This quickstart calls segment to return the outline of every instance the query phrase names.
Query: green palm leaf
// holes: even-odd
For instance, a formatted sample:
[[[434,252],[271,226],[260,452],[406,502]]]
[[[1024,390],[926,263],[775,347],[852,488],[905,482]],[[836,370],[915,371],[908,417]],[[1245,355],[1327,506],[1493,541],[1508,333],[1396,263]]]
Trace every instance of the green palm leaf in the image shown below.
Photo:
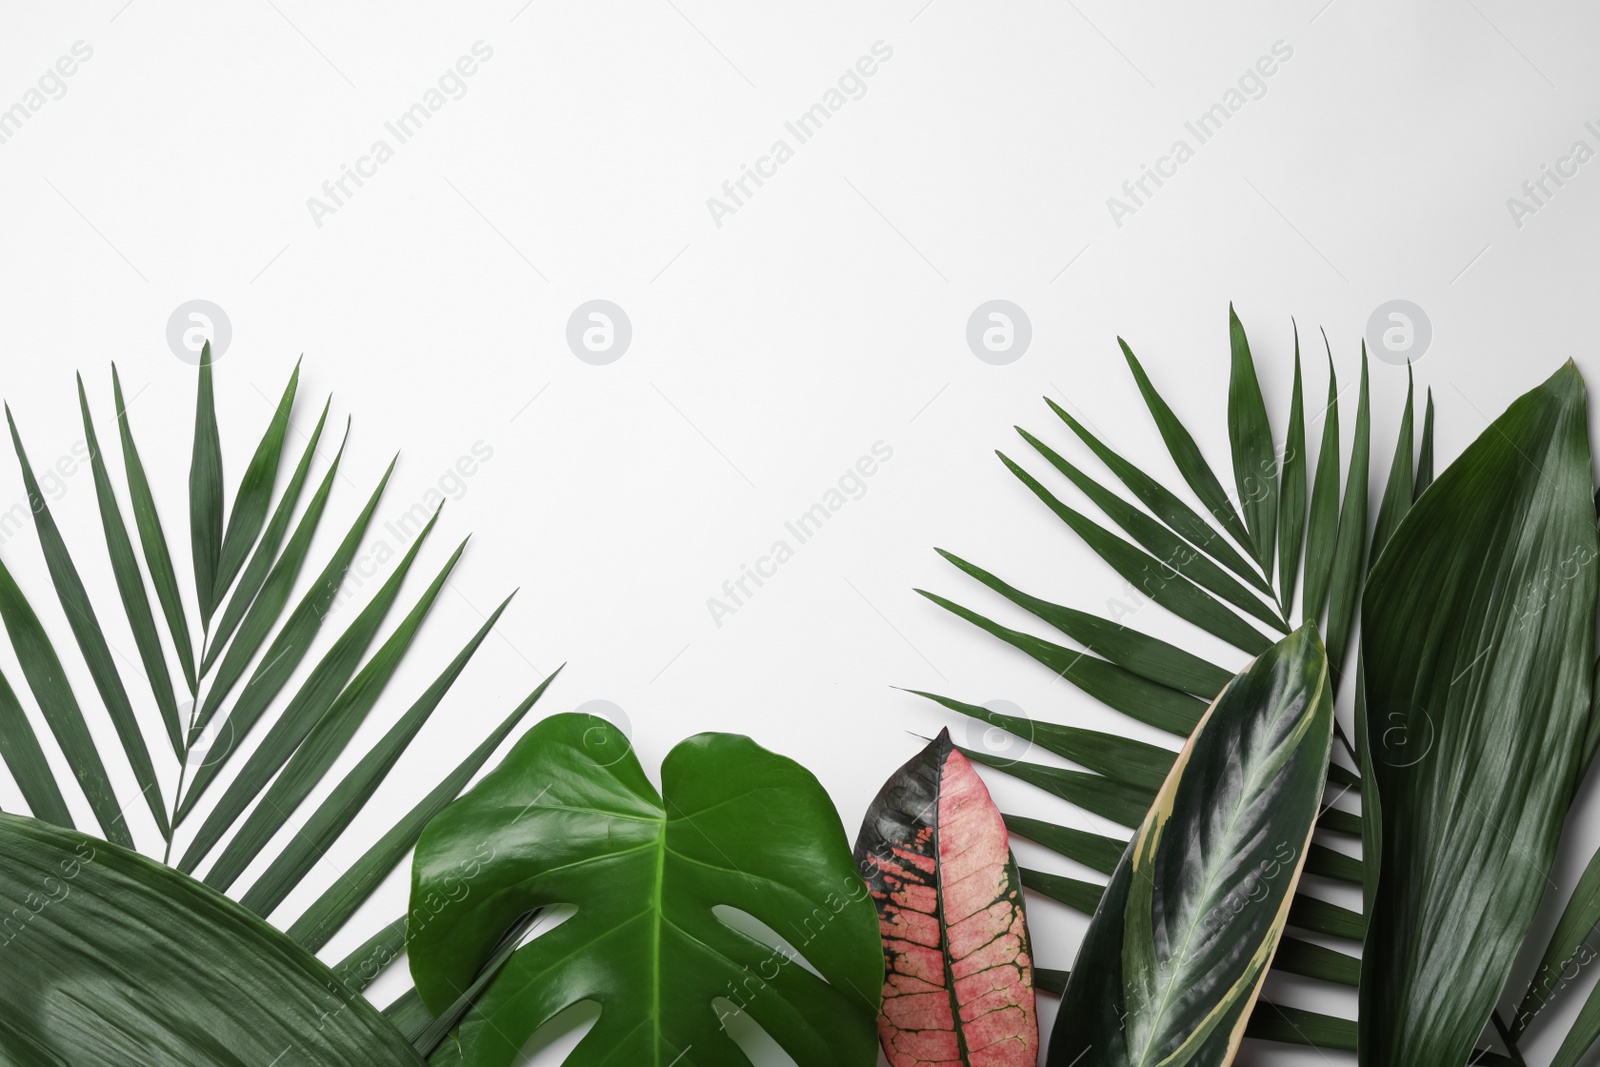
[[[217,592],[215,588],[223,533],[223,477],[220,438],[215,409],[211,347],[208,340],[204,346],[200,363],[194,437],[189,480],[190,526],[195,581],[203,623],[209,623]]]
[[[1256,547],[1257,560],[1265,574],[1271,574],[1276,541],[1278,462],[1273,437],[1255,367],[1243,327],[1230,304],[1229,327],[1232,364],[1229,389],[1228,419],[1236,489],[1251,539]]]

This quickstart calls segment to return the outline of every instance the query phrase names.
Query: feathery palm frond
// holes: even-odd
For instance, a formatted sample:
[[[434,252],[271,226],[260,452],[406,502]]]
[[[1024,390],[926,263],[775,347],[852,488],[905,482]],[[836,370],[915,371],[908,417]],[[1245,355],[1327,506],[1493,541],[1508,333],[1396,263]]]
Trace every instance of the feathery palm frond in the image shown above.
[[[1157,477],[1123,458],[1062,406],[1047,398],[1050,409],[1131,495],[1130,501],[1039,437],[1019,427],[1023,441],[1090,501],[1120,534],[1065,504],[1050,487],[1002,452],[1004,466],[1123,578],[1132,592],[1254,658],[1299,622],[1317,625],[1323,633],[1336,686],[1344,672],[1367,568],[1433,474],[1431,393],[1419,461],[1413,461],[1411,390],[1377,522],[1368,522],[1370,408],[1367,357],[1363,348],[1352,446],[1340,453],[1340,391],[1329,351],[1327,401],[1322,413],[1307,419],[1298,333],[1288,427],[1281,441],[1273,435],[1245,330],[1230,306],[1229,436],[1234,486],[1227,490],[1125,340],[1118,343],[1173,462],[1200,507],[1184,501]],[[955,567],[1064,635],[1074,646],[1015,630],[938,593],[918,593],[1032,658],[1115,711],[1184,739],[1234,672],[1118,621],[1040,599],[950,552],[938,550]],[[1122,826],[1137,827],[1177,754],[1110,733],[1066,727],[925,693],[945,708],[990,724],[1085,769],[1070,770],[963,749],[969,757]],[[1302,891],[1291,906],[1286,935],[1273,963],[1276,970],[1348,987],[1357,985],[1364,916]],[[1356,769],[1330,764],[1327,801],[1306,859],[1306,872],[1360,886],[1363,862],[1325,840],[1360,841],[1361,817],[1335,804],[1347,793],[1359,796],[1362,782]],[[1016,814],[1006,815],[1013,834],[1109,876],[1128,842]],[[1274,1005],[1254,1015],[1248,1033],[1327,1048],[1354,1048],[1356,1022]],[[1022,882],[1037,893],[1090,915],[1100,901],[1101,885],[1025,869]],[[1321,422],[1318,462],[1308,465],[1306,437]],[[1305,934],[1349,946],[1344,952],[1305,939]],[[1357,754],[1340,728],[1339,740],[1352,764]]]
[[[104,840],[135,850],[139,845],[124,814],[142,803],[156,824],[162,861],[171,860],[178,833],[253,732],[266,731],[178,854],[175,870],[201,876],[214,889],[227,893],[324,781],[388,686],[463,551],[463,541],[375,651],[371,650],[438,515],[421,528],[380,589],[343,629],[296,689],[288,685],[324,625],[389,480],[392,463],[305,593],[291,606],[291,593],[308,562],[343,453],[342,442],[295,522],[326,427],[327,404],[276,498],[299,382],[297,365],[227,507],[209,344],[202,354],[188,490],[195,598],[186,601],[114,367],[112,384],[132,531],[118,498],[80,377],[78,395],[103,534],[121,605],[170,751],[148,749],[137,711],[99,624],[95,605],[28,461],[18,423],[7,408],[8,424],[52,583],[100,705],[79,702],[41,615],[0,562],[0,615],[21,664],[23,678],[75,779],[57,781],[15,689],[0,676],[0,752],[34,818],[74,830],[67,798],[76,789],[86,798]],[[304,824],[237,899],[251,912],[268,919],[342,834],[431,716],[507,606],[509,595],[383,737],[297,824]],[[424,798],[288,926],[289,937],[309,953],[321,949],[409,852],[427,821],[453,799],[513,731],[549,683],[548,677]],[[102,707],[116,729],[121,751],[102,751],[87,727]],[[120,759],[132,770],[140,796],[117,796],[107,767]],[[185,722],[171,664],[174,660],[192,710]]]

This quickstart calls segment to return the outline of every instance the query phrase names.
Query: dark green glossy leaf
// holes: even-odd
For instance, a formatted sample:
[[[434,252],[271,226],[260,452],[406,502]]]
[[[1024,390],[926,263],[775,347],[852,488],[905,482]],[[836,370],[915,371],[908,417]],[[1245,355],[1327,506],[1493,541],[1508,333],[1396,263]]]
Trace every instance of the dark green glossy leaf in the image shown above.
[[[409,852],[428,823],[456,797],[541,696],[556,675],[552,674],[504,719],[491,734],[444,779],[334,882],[289,928],[288,935],[310,951],[319,951]]]
[[[703,733],[682,743],[663,761],[663,793],[657,794],[620,731],[602,719],[564,713],[535,725],[498,768],[430,824],[416,850],[407,948],[417,988],[430,1010],[443,1010],[465,988],[514,920],[536,906],[575,902],[577,914],[516,952],[459,1029],[468,1067],[512,1064],[525,1041],[562,1010],[585,999],[601,1004],[600,1016],[568,1061],[590,1063],[600,1052],[619,1063],[668,1063],[692,1049],[695,1062],[738,1062],[739,1056],[712,1002],[724,997],[757,1022],[800,1067],[870,1067],[876,1056],[875,1022],[883,971],[877,919],[830,800],[810,772],[740,736]],[[792,942],[811,967],[763,964],[790,957],[724,923],[713,910],[718,904],[744,911]]]
[[[334,843],[380,785],[458,677],[511,600],[508,595],[445,670],[335,788],[240,900],[244,905],[259,914],[269,915]],[[554,677],[552,673],[534,693],[535,700]]]
[[[157,627],[134,551],[99,445],[82,380],[80,375],[77,382],[81,412],[99,509],[115,580],[151,690],[175,753],[182,754],[183,736],[175,694]]]
[[[131,431],[118,373],[113,363],[113,393],[117,412],[120,441],[130,493],[130,500],[146,563],[191,695],[198,689],[193,645],[171,557],[148,480]]]
[[[1236,489],[1250,537],[1256,548],[1256,557],[1265,575],[1272,572],[1278,509],[1278,462],[1268,415],[1244,328],[1230,303],[1229,322],[1231,361],[1228,408],[1228,425]]]
[[[1307,516],[1307,466],[1304,403],[1298,332],[1295,328],[1294,372],[1289,423],[1284,446],[1278,494],[1279,584],[1280,598],[1286,615],[1292,610],[1301,561],[1301,552],[1305,536]]]
[[[170,836],[167,816],[151,757],[131,704],[82,581],[28,461],[8,404],[5,413],[46,563],[56,594],[105,708],[113,724],[142,795],[164,839]],[[46,681],[41,678],[45,692],[55,701],[76,703],[64,673]],[[46,698],[35,678],[41,672],[28,676],[41,702]]]
[[[1305,626],[1258,658],[1221,693],[1183,751],[1116,870],[1080,948],[1048,1051],[1051,1067],[1231,1061],[1283,930],[1320,805],[1332,737],[1333,703],[1327,662],[1314,627]]]
[[[171,1067],[175,1064],[256,1067],[277,1063],[421,1065],[403,1036],[360,996],[344,988],[314,957],[231,901],[146,858],[35,820],[0,815],[0,913],[10,916],[0,940],[6,963],[0,970],[0,1059],[17,1065],[115,1064],[119,1067]]]
[[[1181,475],[1215,520],[1242,546],[1259,558],[1252,539],[1221,484],[1205,459],[1191,435],[1157,391],[1127,344],[1119,337],[1118,342],[1162,437]]]
[[[1131,587],[1135,597],[1147,597],[1183,619],[1251,654],[1258,654],[1271,645],[1269,640],[1231,610],[1166,564],[1110,532],[1060,501],[1030,474],[1001,453],[997,453],[1008,468],[1098,555],[1114,568]]]
[[[234,500],[222,539],[213,586],[213,597],[203,614],[208,621],[244,563],[267,517],[298,381],[299,367],[298,361],[266,431],[247,467]]]
[[[205,344],[200,361],[193,447],[189,479],[190,525],[195,580],[203,621],[208,622],[216,595],[215,587],[223,532],[223,507],[224,489],[220,441],[215,409],[211,349],[209,339]]]
[[[1518,399],[1437,479],[1400,523],[1369,579],[1363,609],[1362,655],[1371,761],[1381,809],[1381,862],[1363,959],[1361,1018],[1363,1055],[1366,1067],[1454,1065],[1465,1062],[1499,995],[1543,895],[1573,790],[1590,711],[1595,628],[1597,542],[1585,386],[1570,360],[1546,382]]]

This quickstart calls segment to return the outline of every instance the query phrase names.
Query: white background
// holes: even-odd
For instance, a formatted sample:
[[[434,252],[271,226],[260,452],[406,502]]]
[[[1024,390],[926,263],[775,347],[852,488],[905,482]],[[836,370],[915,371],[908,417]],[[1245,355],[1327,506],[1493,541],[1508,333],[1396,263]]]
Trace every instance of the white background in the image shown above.
[[[1225,469],[1226,307],[1233,300],[1250,331],[1280,434],[1291,380],[1291,316],[1308,342],[1307,398],[1326,389],[1314,331],[1325,326],[1343,385],[1354,382],[1367,317],[1391,298],[1417,302],[1435,332],[1415,371],[1437,400],[1440,462],[1454,456],[1504,404],[1571,357],[1590,369],[1600,163],[1590,163],[1519,227],[1506,202],[1600,120],[1592,55],[1600,16],[1583,4],[1438,3],[976,4],[955,0],[754,6],[691,0],[313,6],[296,0],[209,5],[168,0],[6,7],[0,41],[0,108],[10,107],[81,40],[94,54],[0,149],[2,387],[36,465],[47,466],[81,438],[71,375],[82,370],[104,438],[112,436],[108,363],[118,362],[170,536],[182,540],[195,372],[167,346],[168,315],[196,297],[225,308],[234,334],[215,375],[230,485],[244,465],[296,358],[305,355],[292,455],[331,391],[330,430],[355,422],[319,552],[330,549],[397,447],[404,450],[368,548],[480,441],[494,453],[453,495],[418,571],[430,575],[467,531],[476,535],[412,658],[356,745],[372,740],[508,590],[522,590],[432,725],[329,861],[275,918],[284,924],[550,669],[569,663],[541,711],[607,698],[625,710],[647,768],[692,732],[738,730],[807,764],[830,790],[851,836],[879,783],[941,725],[964,726],[892,685],[1015,702],[1037,717],[1136,729],[912,593],[920,585],[1012,619],[932,553],[947,546],[1048,598],[1100,612],[1122,585],[994,461],[996,447],[1020,455],[1014,422],[1081,456],[1039,397],[1072,404],[1125,456],[1170,473],[1113,340],[1127,337],[1220,470]],[[894,450],[866,488],[720,627],[706,605],[879,440]],[[1156,159],[1278,41],[1293,52],[1249,103],[1119,227],[1106,201]],[[706,202],[741,172],[881,40],[893,58],[720,227]],[[306,202],[359,158],[479,40],[494,53],[416,135],[318,226]],[[131,652],[101,541],[87,469],[62,477],[53,502],[115,647]],[[568,315],[595,297],[627,310],[633,344],[610,366],[582,363],[564,341]],[[995,297],[1026,309],[1034,339],[1020,361],[993,367],[967,348],[967,316]],[[60,641],[68,642],[30,527],[0,549]],[[1373,362],[1374,473],[1386,471],[1406,374]],[[1040,964],[1069,967],[1082,920],[1042,901],[1031,909]],[[334,960],[404,906],[399,876],[323,955]],[[1134,623],[1237,667],[1242,658],[1155,609]],[[1001,806],[1093,824],[993,776]],[[1530,1059],[1545,1060],[1579,1000],[1552,1007]],[[1354,1003],[1275,984],[1280,1000],[1349,1015]],[[1325,1062],[1317,1054],[1251,1043],[1253,1063]],[[14,462],[0,462],[0,510],[25,497]],[[1578,842],[1552,879],[1568,888],[1589,851]],[[1023,862],[1081,873],[1019,845]],[[396,973],[373,996],[382,1004],[404,986]]]

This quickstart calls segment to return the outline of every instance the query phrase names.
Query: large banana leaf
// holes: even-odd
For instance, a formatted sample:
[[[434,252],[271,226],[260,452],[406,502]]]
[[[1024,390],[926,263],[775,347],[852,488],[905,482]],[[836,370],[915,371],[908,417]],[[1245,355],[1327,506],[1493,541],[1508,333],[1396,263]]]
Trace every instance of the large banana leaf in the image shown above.
[[[1222,691],[1172,767],[1139,831],[1118,865],[1081,946],[1050,1042],[1050,1067],[1184,1067],[1189,1064],[1222,1067],[1231,1062],[1283,931],[1318,813],[1332,740],[1333,698],[1326,656],[1315,628],[1308,623],[1257,659]]]
[[[430,1012],[441,1013],[465,990],[516,919],[547,904],[576,904],[576,915],[514,953],[458,1031],[467,1067],[512,1064],[525,1040],[567,1007],[588,999],[601,1005],[601,1016],[566,1061],[572,1067],[606,1064],[744,1065],[747,1061],[724,1027],[725,1019],[745,1012],[801,1067],[870,1067],[877,1053],[875,1027],[884,968],[876,915],[833,806],[815,778],[797,764],[736,735],[702,734],[680,743],[662,763],[662,792],[652,786],[622,732],[598,717],[563,713],[530,729],[503,763],[429,825],[416,849],[407,948],[418,991]],[[788,942],[775,948],[725,922],[714,909],[720,905],[746,912]]]
[[[867,810],[854,852],[878,909],[887,974],[879,1030],[885,1053],[896,1067],[968,1063],[992,1067],[1036,1067],[1039,1045],[1031,953],[1018,871],[1010,853],[1006,825],[972,764],[954,747],[946,730],[891,776]]]
[[[1498,998],[1546,886],[1577,775],[1586,760],[1583,743],[1590,715],[1595,632],[1597,542],[1585,388],[1570,361],[1543,384],[1516,400],[1416,501],[1383,550],[1365,592],[1363,637],[1367,738],[1381,809],[1381,860],[1364,952],[1361,992],[1361,1057],[1367,1067],[1454,1067],[1466,1061]]]
[[[293,1063],[419,1067],[423,1062],[398,1030],[311,955],[244,909],[178,873],[124,849],[31,819],[0,814],[0,986],[0,1061],[21,1065],[115,1064],[119,1067],[268,1067]]]

